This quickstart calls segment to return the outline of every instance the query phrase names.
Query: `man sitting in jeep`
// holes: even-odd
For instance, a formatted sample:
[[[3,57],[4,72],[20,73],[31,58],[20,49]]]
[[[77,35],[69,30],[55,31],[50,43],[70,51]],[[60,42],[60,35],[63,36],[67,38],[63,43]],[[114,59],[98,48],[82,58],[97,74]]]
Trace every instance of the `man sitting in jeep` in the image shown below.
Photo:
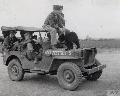
[[[10,49],[11,51],[13,47],[15,42],[18,41],[18,40],[15,35],[16,33],[16,31],[10,31],[10,35],[6,37],[3,43],[3,48],[10,51]]]
[[[41,51],[42,47],[39,43],[38,43],[34,41],[32,37],[33,37],[32,34],[34,33],[26,32],[25,32],[24,36],[25,40],[23,41],[22,42],[22,43],[27,50],[27,56],[29,60],[34,60],[34,63],[37,64],[39,60],[43,59],[42,58],[42,54],[41,56],[42,52],[42,49]]]

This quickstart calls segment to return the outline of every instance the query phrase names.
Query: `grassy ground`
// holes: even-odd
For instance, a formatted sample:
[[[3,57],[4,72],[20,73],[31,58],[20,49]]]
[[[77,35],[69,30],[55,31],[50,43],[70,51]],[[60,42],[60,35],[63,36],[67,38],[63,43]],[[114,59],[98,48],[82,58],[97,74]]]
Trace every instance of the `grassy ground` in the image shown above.
[[[116,48],[120,48],[120,39],[105,39],[93,40],[89,39],[91,40],[80,40],[80,44],[82,48],[87,47],[89,48],[90,47],[102,48],[100,49],[104,48],[103,49],[107,48],[105,49]]]

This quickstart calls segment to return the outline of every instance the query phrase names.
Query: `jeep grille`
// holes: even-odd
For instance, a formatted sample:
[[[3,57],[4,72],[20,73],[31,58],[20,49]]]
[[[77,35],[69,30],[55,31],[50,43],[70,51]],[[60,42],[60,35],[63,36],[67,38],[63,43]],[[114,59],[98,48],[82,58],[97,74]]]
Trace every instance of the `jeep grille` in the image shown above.
[[[93,63],[95,58],[95,54],[96,54],[94,50],[90,49],[85,49],[84,52],[83,57],[84,59],[84,63],[85,65]]]

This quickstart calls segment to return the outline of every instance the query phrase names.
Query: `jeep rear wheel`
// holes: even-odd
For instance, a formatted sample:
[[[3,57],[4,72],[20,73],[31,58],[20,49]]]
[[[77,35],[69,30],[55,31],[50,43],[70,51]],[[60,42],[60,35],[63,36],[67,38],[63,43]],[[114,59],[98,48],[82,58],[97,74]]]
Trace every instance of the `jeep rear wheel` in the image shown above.
[[[65,89],[70,90],[74,90],[78,87],[81,82],[82,78],[82,74],[80,69],[76,64],[72,63],[63,63],[63,65],[62,63],[58,69],[57,75],[59,84]]]
[[[8,70],[9,78],[13,81],[21,81],[23,79],[24,75],[24,71],[19,60],[17,59],[13,59],[9,62],[8,66]]]

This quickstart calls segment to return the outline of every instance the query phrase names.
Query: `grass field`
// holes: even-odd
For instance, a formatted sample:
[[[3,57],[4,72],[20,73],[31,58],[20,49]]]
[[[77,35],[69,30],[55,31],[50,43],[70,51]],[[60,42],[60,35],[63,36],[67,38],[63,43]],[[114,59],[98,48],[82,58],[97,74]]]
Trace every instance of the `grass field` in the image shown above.
[[[82,48],[87,47],[87,48],[92,47],[100,48],[103,49],[101,48],[105,49],[116,48],[120,48],[120,39],[100,39],[96,40],[92,39],[88,40],[84,39],[86,40],[80,40],[80,43]]]

